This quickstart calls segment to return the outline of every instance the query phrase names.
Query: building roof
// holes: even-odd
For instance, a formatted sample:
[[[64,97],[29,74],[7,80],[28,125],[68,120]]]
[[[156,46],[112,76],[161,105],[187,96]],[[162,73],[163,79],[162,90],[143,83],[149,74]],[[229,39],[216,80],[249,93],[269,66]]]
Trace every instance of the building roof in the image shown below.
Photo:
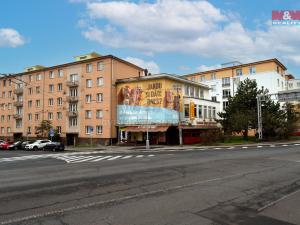
[[[203,87],[205,88],[209,88],[208,85],[203,84],[198,82],[195,82],[181,76],[173,74],[162,73],[160,74],[155,74],[147,76],[136,77],[132,78],[120,79],[116,80],[116,83],[121,83],[134,82],[151,80],[156,79],[163,79],[163,78],[167,79],[172,80],[183,83],[190,84]]]
[[[249,63],[242,64],[230,66],[228,67],[224,67],[211,70],[203,71],[190,74],[182,75],[185,76],[190,76],[203,74],[217,72],[230,69],[236,69],[244,66],[248,66],[260,64],[264,63],[273,62],[277,63],[279,65],[285,70],[288,69],[276,58],[271,58],[273,59],[269,59],[258,61],[253,62]]]
[[[69,62],[70,63],[61,64],[53,66],[37,69],[33,71],[28,71],[12,74],[5,74],[9,76],[0,76],[0,79],[4,77],[13,76],[11,77],[17,76],[30,74],[39,72],[43,72],[49,70],[57,69],[58,68],[70,66],[79,64],[91,62],[99,60],[103,60],[109,58],[114,59],[118,61],[141,70],[144,70],[144,68],[142,68],[134,64],[117,57],[112,55],[104,55],[106,56],[101,56],[87,59],[85,60]]]

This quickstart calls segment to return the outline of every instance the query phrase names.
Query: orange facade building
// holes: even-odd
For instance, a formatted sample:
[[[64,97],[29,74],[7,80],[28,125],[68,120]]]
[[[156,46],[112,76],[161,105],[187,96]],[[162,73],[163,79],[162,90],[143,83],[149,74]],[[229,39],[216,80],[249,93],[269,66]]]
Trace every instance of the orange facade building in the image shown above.
[[[26,68],[24,72],[7,76],[0,77],[0,139],[10,139],[25,138],[32,139],[36,138],[36,129],[43,120],[51,120],[53,128],[58,130],[62,139],[69,145],[74,145],[79,143],[83,143],[92,138],[94,143],[109,143],[117,140],[116,119],[116,109],[117,101],[115,81],[118,79],[143,76],[145,70],[133,64],[111,55],[101,56],[95,53],[88,54],[76,57],[74,62],[49,67],[37,66]]]

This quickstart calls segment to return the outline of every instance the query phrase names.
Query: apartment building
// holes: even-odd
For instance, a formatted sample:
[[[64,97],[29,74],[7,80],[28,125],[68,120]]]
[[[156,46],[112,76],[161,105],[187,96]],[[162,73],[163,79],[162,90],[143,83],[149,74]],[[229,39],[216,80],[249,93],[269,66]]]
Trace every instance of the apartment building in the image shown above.
[[[200,82],[209,86],[210,90],[209,94],[211,99],[215,100],[220,102],[221,111],[226,108],[228,104],[228,97],[234,95],[240,82],[248,78],[257,82],[259,88],[268,89],[270,94],[276,94],[280,91],[285,89],[286,82],[285,80],[286,68],[278,59],[274,58],[275,59],[270,59],[243,64],[239,62],[234,62],[223,64],[221,68],[216,69],[192,74],[185,75],[185,77],[191,80],[196,82]]]
[[[35,66],[26,68],[24,72],[8,76],[0,77],[0,138],[13,139],[24,137],[31,139],[36,138],[36,129],[40,124],[42,120],[50,120],[54,128],[58,130],[63,140],[69,145],[81,143],[93,138],[93,143],[110,143],[117,139],[116,120],[116,88],[115,83],[117,79],[122,79],[132,77],[139,77],[144,75],[144,69],[133,64],[111,55],[100,56],[98,53],[92,53],[75,57],[75,61],[60,65],[56,65],[51,67]]]
[[[210,129],[218,129],[218,125],[215,120],[219,111],[219,102],[213,101],[209,98],[209,86],[188,80],[179,76],[167,74],[158,74],[155,75],[117,80],[117,92],[118,96],[117,117],[120,141],[133,142],[145,142],[147,137],[147,130],[149,135],[150,144],[179,144],[179,129],[182,129],[182,139],[184,144],[201,142],[203,133]]]

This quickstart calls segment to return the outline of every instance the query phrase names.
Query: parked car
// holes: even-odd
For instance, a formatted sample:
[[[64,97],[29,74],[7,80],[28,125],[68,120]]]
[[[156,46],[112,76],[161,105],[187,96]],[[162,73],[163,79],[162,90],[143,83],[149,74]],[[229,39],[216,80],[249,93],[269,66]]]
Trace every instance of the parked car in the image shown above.
[[[8,150],[8,146],[12,145],[14,143],[11,141],[7,141],[5,142],[1,142],[0,145],[0,149],[7,150]]]
[[[28,144],[31,144],[35,142],[36,141],[23,141],[21,145],[21,149],[24,150],[25,150],[25,146]]]
[[[51,143],[51,141],[49,140],[38,140],[30,144],[28,144],[25,146],[25,150],[42,150],[47,143]]]
[[[64,151],[65,147],[63,143],[59,142],[49,142],[51,143],[47,143],[44,147],[44,150],[59,151]]]
[[[8,146],[9,151],[10,150],[13,150],[22,149],[22,145],[23,141],[19,141],[15,142],[12,144]]]

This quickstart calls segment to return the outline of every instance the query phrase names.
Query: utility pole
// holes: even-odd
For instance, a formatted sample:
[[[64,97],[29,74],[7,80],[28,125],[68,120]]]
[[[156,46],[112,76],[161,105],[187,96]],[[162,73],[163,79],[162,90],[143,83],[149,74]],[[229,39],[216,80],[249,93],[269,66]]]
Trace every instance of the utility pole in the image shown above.
[[[261,107],[262,97],[263,96],[259,95],[257,97],[257,108],[258,124],[258,139],[261,140],[262,140],[262,114],[261,109],[262,111]]]
[[[146,116],[147,114],[146,125],[146,148],[147,150],[150,149],[149,134],[149,123],[148,114],[149,106],[147,103],[147,111]]]
[[[177,106],[176,108],[178,112],[178,122],[179,138],[179,144],[181,147],[183,143],[182,138],[182,134],[181,119],[180,104],[180,99],[179,90],[181,90],[181,86],[178,84],[173,87],[176,89],[177,93]]]

